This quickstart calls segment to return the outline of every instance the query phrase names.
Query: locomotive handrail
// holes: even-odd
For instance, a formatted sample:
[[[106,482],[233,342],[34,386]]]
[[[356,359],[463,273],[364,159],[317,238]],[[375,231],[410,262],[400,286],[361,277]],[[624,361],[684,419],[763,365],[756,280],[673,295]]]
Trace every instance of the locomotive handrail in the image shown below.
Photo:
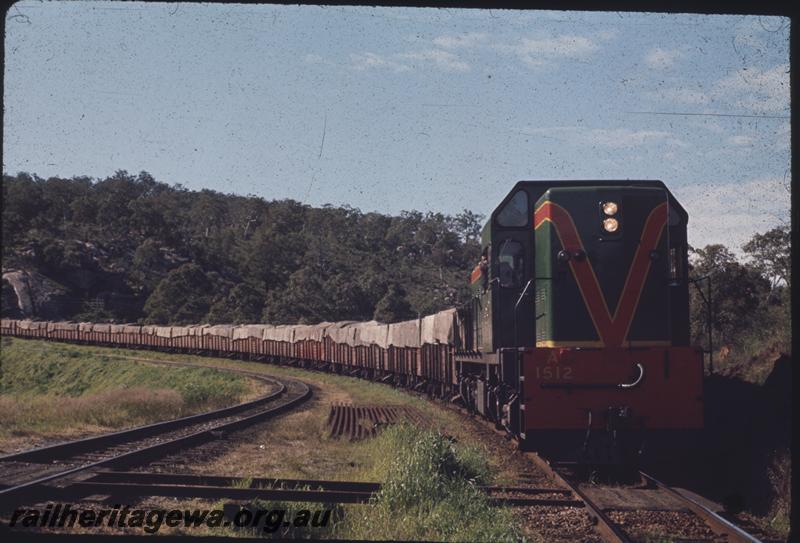
[[[527,283],[520,294],[514,306],[513,313],[514,335],[514,343],[517,347],[519,343],[518,338],[517,310],[518,312],[519,305],[526,294],[529,288],[533,282],[533,279],[529,279]]]
[[[562,382],[554,383],[541,383],[539,388],[550,389],[606,389],[610,388],[627,389],[637,387],[643,380],[645,372],[643,365],[640,363],[635,363],[640,373],[632,383],[621,383],[617,384],[611,383],[566,383]]]
[[[622,383],[617,386],[620,388],[626,389],[631,388],[638,386],[644,377],[645,370],[641,363],[637,363],[636,365],[639,370],[639,376],[631,383]]]

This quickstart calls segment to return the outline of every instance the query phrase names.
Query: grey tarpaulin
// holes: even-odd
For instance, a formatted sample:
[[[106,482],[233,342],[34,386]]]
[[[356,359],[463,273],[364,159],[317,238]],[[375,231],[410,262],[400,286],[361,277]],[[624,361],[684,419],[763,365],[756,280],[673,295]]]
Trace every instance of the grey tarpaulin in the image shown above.
[[[405,321],[389,325],[388,340],[388,344],[397,347],[420,347],[420,320],[415,319],[410,321]]]

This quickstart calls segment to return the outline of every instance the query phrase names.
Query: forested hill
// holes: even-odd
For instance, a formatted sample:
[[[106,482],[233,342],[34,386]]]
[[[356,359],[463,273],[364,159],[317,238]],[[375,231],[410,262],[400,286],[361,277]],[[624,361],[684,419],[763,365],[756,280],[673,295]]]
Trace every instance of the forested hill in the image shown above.
[[[168,323],[231,323],[254,322],[287,323],[374,319],[390,322],[427,314],[464,302],[467,291],[467,277],[478,258],[481,217],[466,210],[455,217],[435,213],[403,212],[399,217],[364,212],[348,207],[313,207],[290,200],[268,201],[259,197],[230,195],[207,190],[197,192],[155,181],[146,171],[134,176],[122,170],[107,179],[43,179],[25,174],[2,177],[3,315],[93,321]]]

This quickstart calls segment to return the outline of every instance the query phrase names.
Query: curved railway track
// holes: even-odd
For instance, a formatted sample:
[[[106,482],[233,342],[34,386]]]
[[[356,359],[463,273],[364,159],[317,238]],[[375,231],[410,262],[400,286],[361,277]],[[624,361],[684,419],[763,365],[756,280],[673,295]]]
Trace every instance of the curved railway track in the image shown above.
[[[266,420],[298,405],[311,397],[311,388],[301,381],[283,378],[279,380],[250,371],[226,368],[222,371],[229,371],[252,377],[278,388],[259,398],[228,407],[199,414],[133,428],[108,434],[37,448],[0,457],[0,512],[45,495],[49,495],[53,488],[79,479],[87,472],[96,468],[122,468],[145,464],[169,454],[220,438],[226,434]],[[155,364],[214,368],[212,366],[166,361],[135,359]]]

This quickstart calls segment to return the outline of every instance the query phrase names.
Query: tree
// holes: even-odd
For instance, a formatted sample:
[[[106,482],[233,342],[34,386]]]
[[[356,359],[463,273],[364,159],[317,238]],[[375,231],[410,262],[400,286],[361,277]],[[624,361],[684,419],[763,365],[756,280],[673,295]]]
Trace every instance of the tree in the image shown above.
[[[481,217],[467,210],[454,217],[438,213],[403,212],[399,217],[366,212],[346,206],[313,208],[292,200],[271,201],[208,191],[191,192],[180,185],[161,184],[146,172],[134,175],[121,171],[100,181],[84,177],[41,179],[34,175],[3,176],[3,264],[37,272],[67,286],[75,300],[104,295],[110,304],[134,309],[108,308],[113,314],[126,319],[148,319],[154,322],[202,321],[237,322],[267,319],[271,322],[371,319],[381,299],[387,312],[402,298],[410,306],[394,312],[408,316],[434,312],[458,304],[465,295],[464,277],[477,261]],[[84,311],[65,308],[62,318],[91,314]],[[389,285],[402,285],[405,293],[389,292]],[[191,273],[182,266],[192,263]]]
[[[196,225],[201,236],[206,239],[209,238],[212,229],[219,229],[222,225],[227,213],[224,196],[214,191],[204,189],[193,199],[193,203],[189,213],[192,224]]]
[[[146,301],[144,308],[147,317],[147,322],[162,324],[184,324],[201,323],[208,312],[211,304],[211,297],[214,290],[213,283],[200,267],[192,263],[187,263],[172,271],[162,280],[158,284],[156,288]]]
[[[756,234],[742,248],[747,255],[751,258],[753,267],[770,280],[772,291],[783,282],[790,287],[791,279],[791,246],[790,232],[788,227],[783,226],[774,228],[763,234]]]
[[[467,245],[474,244],[480,245],[480,237],[485,217],[481,214],[477,214],[469,210],[465,209],[453,218],[453,224],[455,231],[459,234],[462,241]]]
[[[24,234],[34,226],[42,216],[40,203],[42,199],[42,187],[28,174],[22,173],[15,177],[3,175],[2,222],[2,232],[4,253],[22,240]]]
[[[264,304],[264,295],[253,287],[245,283],[240,283],[233,287],[226,296],[218,298],[211,307],[206,319],[210,324],[242,324],[259,322]]]
[[[716,244],[693,250],[692,263],[696,276],[710,276],[712,283],[712,326],[718,341],[725,343],[735,343],[742,331],[752,329],[764,315],[764,308],[761,303],[769,289],[769,282],[757,270],[739,263],[733,253],[723,245]],[[704,303],[694,288],[690,292],[692,296],[691,312],[693,327],[693,340],[701,344],[703,335],[703,326],[706,320]]]
[[[353,320],[369,320],[373,309],[365,292],[352,276],[340,273],[327,276],[314,266],[305,266],[291,275],[285,288],[272,290],[268,293],[263,314],[263,321],[275,324],[304,323],[316,323],[324,321]]]
[[[397,322],[411,319],[417,316],[413,311],[406,297],[406,292],[401,286],[393,284],[388,287],[386,294],[380,299],[376,305],[373,316],[374,320],[387,323]]]
[[[165,266],[158,243],[153,239],[148,238],[136,248],[128,275],[128,282],[135,292],[152,293],[155,289],[158,283],[164,276],[166,272]]]
[[[285,288],[273,289],[268,292],[263,312],[263,321],[273,324],[309,323],[319,322],[326,320],[327,314],[325,307],[327,297],[323,280],[317,271],[309,267],[304,267],[291,274]]]

